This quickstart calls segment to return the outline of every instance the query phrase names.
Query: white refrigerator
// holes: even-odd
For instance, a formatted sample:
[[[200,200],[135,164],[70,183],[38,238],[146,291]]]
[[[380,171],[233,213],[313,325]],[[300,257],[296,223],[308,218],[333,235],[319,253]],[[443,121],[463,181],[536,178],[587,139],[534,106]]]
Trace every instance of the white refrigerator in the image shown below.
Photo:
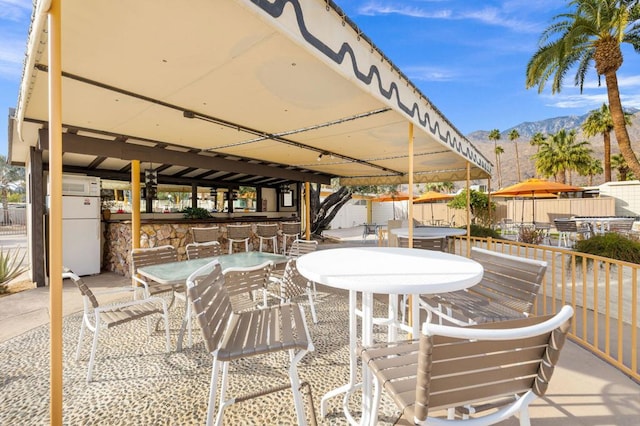
[[[79,276],[100,274],[101,261],[100,256],[101,233],[100,210],[100,197],[84,195],[64,195],[62,199],[63,217],[62,223],[63,247],[63,265],[69,268]]]

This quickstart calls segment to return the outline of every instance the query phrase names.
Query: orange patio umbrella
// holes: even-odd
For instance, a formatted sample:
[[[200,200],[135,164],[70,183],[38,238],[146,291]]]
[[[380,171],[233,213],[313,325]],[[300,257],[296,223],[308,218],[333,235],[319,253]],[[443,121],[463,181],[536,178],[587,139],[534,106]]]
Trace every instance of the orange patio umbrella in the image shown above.
[[[573,192],[582,191],[583,188],[557,182],[548,181],[542,179],[532,178],[501,189],[492,193],[491,196],[510,197],[530,197],[533,201],[533,218],[535,218],[535,198],[548,198],[549,196],[556,195],[561,192]]]
[[[402,201],[409,200],[409,194],[405,192],[398,192],[394,193],[387,193],[383,194],[371,200],[373,202],[386,202],[390,201],[394,203],[393,206],[393,215],[394,220],[396,219],[395,212],[395,201]]]
[[[413,200],[413,204],[418,204],[431,203],[431,208],[432,224],[434,220],[433,203],[439,201],[452,200],[456,195],[440,193],[435,191],[427,191],[419,196],[419,197]]]

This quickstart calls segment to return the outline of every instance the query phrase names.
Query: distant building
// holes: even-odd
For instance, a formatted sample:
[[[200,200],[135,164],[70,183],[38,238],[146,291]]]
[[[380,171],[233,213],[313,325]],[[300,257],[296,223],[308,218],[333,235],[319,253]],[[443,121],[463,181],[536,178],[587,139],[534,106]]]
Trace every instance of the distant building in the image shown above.
[[[627,216],[640,217],[640,181],[636,180],[632,181],[610,182],[603,184],[598,187],[600,196],[607,196],[615,198],[615,216]]]

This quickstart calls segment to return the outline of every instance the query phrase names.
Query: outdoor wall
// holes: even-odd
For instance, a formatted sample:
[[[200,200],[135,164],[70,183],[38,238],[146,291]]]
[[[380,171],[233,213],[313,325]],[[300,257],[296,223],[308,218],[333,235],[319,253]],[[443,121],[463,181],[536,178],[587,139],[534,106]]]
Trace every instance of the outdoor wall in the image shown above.
[[[190,228],[197,227],[219,226],[219,240],[224,254],[228,251],[228,245],[226,223],[197,222],[196,221],[171,223],[141,223],[140,240],[140,247],[144,248],[171,245],[177,249],[179,260],[186,259],[186,245],[193,241]],[[103,263],[102,269],[129,277],[131,269],[130,263],[131,253],[131,221],[114,221],[105,223]],[[237,221],[232,224],[251,224],[253,233],[249,241],[249,251],[257,250],[259,246],[259,239],[256,234],[257,222],[247,222]],[[281,221],[270,221],[266,220],[258,222],[263,224],[275,223],[281,226]],[[268,251],[272,251],[270,240],[264,249]],[[278,237],[278,244],[281,244],[281,237]]]
[[[635,181],[617,182],[610,182],[599,186],[600,194],[602,196],[608,196],[614,198],[615,202],[615,215],[622,216],[640,216],[640,181],[636,180]]]

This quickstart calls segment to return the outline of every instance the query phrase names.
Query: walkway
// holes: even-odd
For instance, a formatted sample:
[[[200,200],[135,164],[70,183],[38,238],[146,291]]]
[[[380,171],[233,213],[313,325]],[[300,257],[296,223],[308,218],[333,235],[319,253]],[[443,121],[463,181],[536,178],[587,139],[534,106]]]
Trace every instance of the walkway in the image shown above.
[[[109,424],[130,424],[133,418],[140,424],[202,424],[206,410],[206,395],[209,385],[211,359],[198,337],[195,347],[182,353],[163,354],[161,335],[153,335],[149,340],[135,328],[105,335],[101,340],[95,372],[96,382],[88,385],[84,382],[89,344],[86,340],[82,360],[76,364],[73,357],[80,321],[81,299],[73,284],[65,282],[63,294],[64,319],[65,424],[100,424],[109,419]],[[0,298],[0,387],[3,397],[0,401],[0,424],[47,424],[48,412],[48,338],[48,288],[39,288]],[[531,407],[532,425],[635,425],[640,417],[640,386],[616,370],[573,343],[567,343],[547,395]],[[305,358],[299,367],[302,379],[310,382],[317,413],[320,396],[329,389],[345,382],[347,367],[347,310],[346,295],[320,287],[317,306],[320,323],[310,327],[316,350]],[[231,407],[225,417],[225,424],[296,424],[290,394],[286,391]],[[259,362],[272,372],[257,378],[254,370],[237,369],[232,378],[248,385],[257,379],[261,382],[282,379],[281,368],[266,359]],[[115,274],[106,273],[84,278],[92,288],[102,289],[130,285],[128,280]],[[330,425],[345,425],[344,417],[338,409],[339,397],[329,405],[329,417],[319,423]],[[172,343],[175,343],[182,308],[178,307],[172,314]],[[388,400],[380,424],[391,424],[395,417]],[[323,243],[322,249],[343,245]],[[506,425],[518,424],[512,418]]]

